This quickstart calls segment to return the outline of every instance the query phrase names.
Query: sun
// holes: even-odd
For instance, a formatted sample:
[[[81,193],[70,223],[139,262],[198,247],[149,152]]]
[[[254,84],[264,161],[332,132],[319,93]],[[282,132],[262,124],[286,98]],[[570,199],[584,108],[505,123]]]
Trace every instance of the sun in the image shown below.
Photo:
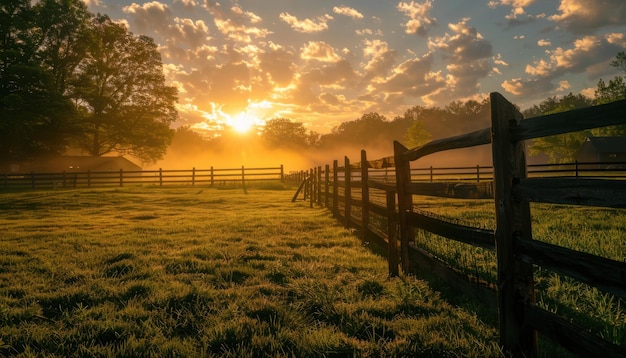
[[[236,116],[229,118],[228,124],[232,129],[239,133],[243,134],[248,132],[251,130],[258,120],[252,116],[251,116],[245,112],[242,112]]]

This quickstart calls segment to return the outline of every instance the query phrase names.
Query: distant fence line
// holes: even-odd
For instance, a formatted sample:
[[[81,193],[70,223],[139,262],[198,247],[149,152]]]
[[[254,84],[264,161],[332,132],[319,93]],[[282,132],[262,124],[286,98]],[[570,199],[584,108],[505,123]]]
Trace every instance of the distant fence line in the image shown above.
[[[404,273],[411,273],[417,268],[429,271],[449,284],[498,307],[500,343],[507,355],[518,357],[538,357],[537,332],[580,356],[626,357],[626,347],[617,345],[572,323],[568,319],[539,307],[535,302],[534,265],[574,279],[620,298],[626,298],[626,263],[547,243],[533,240],[530,202],[620,208],[626,208],[626,182],[621,163],[576,163],[527,166],[523,141],[537,138],[626,123],[626,100],[604,105],[523,120],[520,112],[499,93],[491,93],[492,126],[475,132],[430,142],[423,146],[409,149],[394,141],[394,156],[368,161],[365,150],[361,152],[361,162],[352,164],[346,156],[342,167],[336,159],[332,165],[319,166],[306,171],[290,174],[303,180],[293,197],[294,202],[303,193],[304,199],[328,208],[345,227],[359,230],[362,241],[386,250],[390,275],[398,275],[400,267]],[[415,243],[416,229],[496,252],[497,282],[486,283],[472,280]],[[491,230],[459,224],[448,218],[432,216],[420,208],[420,196],[465,199],[485,199],[494,201],[496,229]],[[427,155],[454,149],[467,148],[491,143],[494,165],[484,172],[481,167],[449,168],[447,172],[411,168],[411,162]]]
[[[567,163],[537,164],[527,165],[527,172],[529,177],[597,177],[619,179],[626,179],[626,162],[583,162],[576,161]],[[427,181],[431,182],[456,180],[461,181],[493,181],[493,166],[475,166],[433,167],[419,167],[410,169],[411,179],[415,181]],[[386,168],[378,169],[369,167],[368,174],[369,178],[389,183],[396,181],[395,167],[390,165]],[[294,172],[284,175],[286,179],[301,182],[311,174],[315,169]],[[352,169],[360,169],[360,163],[352,164]],[[360,177],[360,171],[352,173],[353,177]],[[344,167],[337,167],[340,173],[344,172]]]
[[[246,182],[263,181],[284,181],[284,175],[283,164],[278,167],[252,168],[243,167],[223,169],[219,168],[180,170],[150,170],[130,171],[121,169],[117,171],[67,171],[52,173],[8,173],[0,174],[0,189],[32,189],[69,188],[73,189],[112,186],[139,185],[155,185],[160,186],[177,184],[178,185],[207,185],[212,186],[228,184],[240,184],[245,187]]]

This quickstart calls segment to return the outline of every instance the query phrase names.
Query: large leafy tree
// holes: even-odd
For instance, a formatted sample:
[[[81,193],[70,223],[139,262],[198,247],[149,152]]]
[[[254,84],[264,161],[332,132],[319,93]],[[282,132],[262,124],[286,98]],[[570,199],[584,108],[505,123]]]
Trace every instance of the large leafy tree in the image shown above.
[[[73,108],[71,102],[54,85],[53,77],[42,62],[42,55],[47,48],[45,42],[46,34],[42,29],[39,7],[31,5],[31,0],[7,0],[0,3],[0,158],[4,161],[10,161],[26,159],[51,153],[59,153],[65,149],[69,122]]]
[[[78,66],[72,95],[77,101],[81,115],[75,143],[81,149],[93,156],[99,156],[110,153],[129,154],[148,162],[156,161],[164,155],[174,133],[169,126],[177,117],[175,106],[177,93],[174,87],[166,86],[162,68],[161,57],[153,40],[145,36],[136,36],[128,32],[126,28],[103,15],[92,18],[90,38],[86,51],[86,56]]]
[[[92,16],[81,0],[5,0],[0,3],[0,161],[18,161],[50,154],[61,154],[70,147],[77,148],[88,154],[97,156],[109,153],[130,154],[148,162],[161,158],[174,132],[168,127],[176,118],[176,89],[165,85],[161,59],[154,42],[149,37],[132,35],[126,28],[115,23],[105,16]]]
[[[306,147],[311,139],[310,134],[308,134],[302,123],[294,122],[287,118],[276,118],[267,121],[261,136],[263,141],[270,147],[279,147],[296,149]]]

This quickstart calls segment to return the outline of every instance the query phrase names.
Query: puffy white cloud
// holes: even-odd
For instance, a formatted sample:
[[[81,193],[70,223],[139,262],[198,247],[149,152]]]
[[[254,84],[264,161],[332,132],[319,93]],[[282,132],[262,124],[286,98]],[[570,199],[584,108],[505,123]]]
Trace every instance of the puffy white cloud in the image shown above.
[[[302,47],[300,58],[307,60],[316,60],[324,62],[335,62],[339,60],[340,56],[336,54],[332,46],[324,42],[320,41],[310,41]]]
[[[431,26],[437,25],[437,19],[430,16],[430,12],[432,9],[432,0],[428,0],[423,3],[416,3],[414,0],[409,3],[401,2],[397,5],[397,9],[410,19],[403,25],[405,28],[405,32],[411,34],[416,34],[422,36],[426,36]]]
[[[548,18],[562,25],[572,32],[580,34],[587,33],[599,28],[611,25],[623,25],[626,21],[626,2],[622,0],[605,0],[601,1],[593,0],[562,0],[558,8],[559,13]]]
[[[308,19],[300,20],[296,17],[285,12],[284,12],[279,15],[279,17],[282,21],[290,25],[295,31],[305,33],[314,33],[324,31],[328,29],[328,22],[334,18],[332,16],[327,14],[323,16],[318,17],[315,19]]]
[[[544,78],[534,79],[527,79],[515,78],[513,79],[504,81],[501,86],[505,91],[517,96],[523,97],[530,97],[539,93],[546,93],[554,89],[553,84],[548,80]]]
[[[536,0],[500,0],[498,1],[490,1],[487,5],[491,8],[495,8],[498,6],[506,6],[511,7],[511,12],[507,15],[505,17],[508,25],[512,27],[534,22],[539,18],[544,18],[546,15],[542,13],[534,15],[527,13],[526,8],[536,2]]]
[[[547,39],[541,39],[537,41],[537,45],[541,47],[547,47],[552,45],[551,41]]]
[[[559,86],[557,89],[558,92],[569,90],[571,86],[569,82],[570,81],[565,80],[561,80],[560,82],[559,80]]]
[[[609,63],[616,53],[626,48],[626,43],[622,34],[609,33],[603,36],[597,35],[588,35],[574,41],[571,48],[558,47],[553,50],[545,51],[546,57],[537,60],[525,66],[525,73],[531,77],[524,79],[518,78],[504,81],[501,86],[510,93],[521,96],[535,96],[554,91],[563,91],[571,88],[571,82],[559,79],[563,76],[584,73],[591,78],[596,78],[603,73],[608,73],[610,69]]]
[[[468,25],[469,18],[466,18],[458,23],[447,25],[453,34],[447,34],[441,37],[436,37],[429,39],[429,45],[432,50],[438,49],[443,51],[452,57],[452,63],[458,63],[472,61],[492,56],[492,45],[473,27]]]
[[[357,19],[363,19],[364,17],[360,12],[352,8],[345,6],[341,6],[339,7],[334,7],[333,10],[334,13],[350,17]]]
[[[223,9],[219,3],[209,0],[205,1],[205,7],[213,16],[215,25],[221,33],[225,35],[230,39],[237,42],[249,43],[254,39],[264,38],[272,32],[264,28],[255,26],[263,21],[261,18],[252,12],[248,11],[244,11],[240,6],[235,5],[228,9]]]

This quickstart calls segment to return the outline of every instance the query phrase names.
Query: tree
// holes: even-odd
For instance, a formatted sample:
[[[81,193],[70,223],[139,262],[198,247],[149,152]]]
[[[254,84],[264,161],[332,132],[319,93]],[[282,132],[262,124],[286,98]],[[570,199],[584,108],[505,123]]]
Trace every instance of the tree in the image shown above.
[[[90,20],[93,16],[88,12],[86,4],[81,0],[43,0],[34,7],[36,14],[39,29],[37,38],[39,50],[38,56],[45,71],[51,75],[51,89],[62,94],[67,94],[69,83],[76,68],[85,57],[88,43]]]
[[[44,155],[50,153],[58,153],[65,150],[66,138],[61,134],[67,131],[68,119],[73,109],[70,101],[53,88],[50,74],[42,67],[40,58],[41,50],[38,13],[29,0],[7,0],[0,5],[0,158],[5,161],[17,161]]]
[[[424,123],[420,120],[415,120],[411,126],[407,131],[405,137],[406,137],[406,141],[410,149],[411,148],[418,147],[423,145],[427,143],[432,140],[432,136],[425,128]]]
[[[177,113],[175,108],[176,96],[176,89],[165,85],[161,57],[153,40],[145,36],[135,36],[127,31],[125,27],[112,21],[105,14],[93,17],[90,28],[90,38],[85,57],[78,66],[74,82],[72,95],[77,101],[81,115],[75,140],[77,146],[94,157],[114,152],[120,154],[130,154],[146,162],[153,162],[162,158],[173,135],[169,125],[177,119]]]
[[[271,147],[296,148],[303,148],[307,146],[312,138],[310,136],[307,132],[302,123],[294,122],[287,118],[276,118],[267,121],[261,136],[264,142]]]
[[[623,76],[615,76],[613,80],[609,80],[608,85],[601,79],[599,80],[595,94],[595,104],[599,105],[626,99],[626,84]],[[594,129],[592,133],[597,136],[621,136],[626,135],[626,125],[619,125],[615,126],[612,126]],[[612,66],[622,70],[626,74],[626,52],[619,52],[616,57],[611,63]]]
[[[619,100],[626,99],[626,85],[623,76],[615,76],[613,80],[609,80],[608,86],[603,79],[599,80],[595,94],[595,100],[596,104],[604,104]],[[626,52],[619,52],[616,57],[616,59],[611,62],[611,66],[615,67],[622,70],[626,75]]]
[[[575,161],[576,154],[580,149],[586,137],[592,134],[590,131],[581,131],[539,138],[533,141],[529,148],[529,155],[548,154],[550,163],[563,163]],[[530,110],[524,111],[524,116],[528,118],[539,115],[545,115],[567,111],[575,109],[588,107],[592,105],[593,101],[582,94],[576,95],[570,93],[562,98],[552,97],[545,100],[538,106],[534,106]]]

